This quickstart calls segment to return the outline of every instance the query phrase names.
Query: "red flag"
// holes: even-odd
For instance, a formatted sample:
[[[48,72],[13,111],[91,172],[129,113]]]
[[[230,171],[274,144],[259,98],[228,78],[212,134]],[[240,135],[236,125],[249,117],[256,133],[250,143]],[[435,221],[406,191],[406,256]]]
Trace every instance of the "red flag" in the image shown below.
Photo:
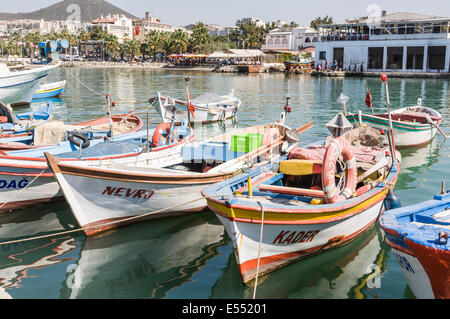
[[[370,93],[370,89],[367,93],[366,99],[366,103],[369,109],[370,108],[372,107],[372,97]]]
[[[188,111],[192,114],[193,118],[195,118],[194,114],[195,110],[195,106],[191,103],[190,92],[188,87],[187,87],[188,103]]]

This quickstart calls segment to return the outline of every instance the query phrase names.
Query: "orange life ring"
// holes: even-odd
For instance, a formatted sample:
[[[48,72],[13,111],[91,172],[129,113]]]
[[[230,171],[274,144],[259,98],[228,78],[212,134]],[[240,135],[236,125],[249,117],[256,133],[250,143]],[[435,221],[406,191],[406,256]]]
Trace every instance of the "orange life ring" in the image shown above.
[[[349,142],[344,137],[338,137],[331,142],[326,151],[322,167],[321,177],[322,183],[322,188],[325,195],[325,203],[336,203],[350,198],[355,193],[357,182],[357,173],[356,158],[352,150]],[[341,153],[346,164],[346,178],[344,190],[339,195],[335,181],[335,174],[336,162]]]
[[[267,146],[272,144],[277,141],[280,137],[280,134],[278,129],[276,128],[271,128],[267,129],[263,137],[262,142],[262,146]],[[266,153],[267,158],[269,158],[271,154],[276,148],[274,147],[270,148],[269,148]]]
[[[157,147],[162,146],[165,144],[161,145],[160,140],[163,133],[164,132],[166,132],[167,137],[169,136],[170,132],[171,124],[169,123],[162,123],[158,125],[153,134],[152,139],[152,148],[156,148]]]

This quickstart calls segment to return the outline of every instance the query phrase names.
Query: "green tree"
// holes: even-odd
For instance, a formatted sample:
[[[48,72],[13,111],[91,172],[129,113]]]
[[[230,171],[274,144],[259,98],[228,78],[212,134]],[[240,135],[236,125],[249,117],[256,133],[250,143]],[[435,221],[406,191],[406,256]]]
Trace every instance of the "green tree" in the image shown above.
[[[209,31],[206,27],[202,22],[198,22],[193,26],[192,33],[190,39],[190,44],[189,46],[192,52],[201,53],[207,53],[205,52],[200,52],[205,49],[205,45],[206,46],[211,42],[212,38]]]
[[[154,56],[158,53],[164,52],[162,48],[163,44],[163,33],[158,31],[153,30],[152,29],[147,36],[146,41],[148,50],[150,54]]]
[[[172,33],[170,37],[171,47],[171,52],[177,52],[175,53],[181,54],[187,51],[188,46],[189,42],[189,38],[186,32],[181,29],[177,29],[176,31]]]
[[[311,21],[310,27],[313,28],[317,30],[319,25],[332,24],[334,23],[334,21],[332,17],[329,17],[328,15],[323,18],[322,17],[318,17],[315,19]]]

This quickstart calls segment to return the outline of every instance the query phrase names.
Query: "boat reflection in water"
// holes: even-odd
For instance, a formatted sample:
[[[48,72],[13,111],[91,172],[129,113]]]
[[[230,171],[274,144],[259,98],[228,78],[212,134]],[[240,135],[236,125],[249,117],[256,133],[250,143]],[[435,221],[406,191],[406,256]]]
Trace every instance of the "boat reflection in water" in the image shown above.
[[[217,247],[225,245],[224,228],[211,213],[203,213],[172,219],[165,219],[131,225],[127,227],[108,231],[97,236],[85,238],[78,260],[68,268],[67,279],[63,284],[61,298],[104,298],[108,299],[119,298],[165,298],[170,290],[183,284],[187,281],[204,266],[207,260],[217,255]]]
[[[361,299],[376,296],[377,288],[381,288],[381,276],[385,269],[389,248],[383,244],[383,233],[375,226],[348,244],[302,261],[287,266],[265,276],[259,278],[256,294],[256,298],[261,299],[267,298],[280,299],[290,298],[295,299]],[[251,299],[254,292],[254,280],[247,286],[242,285],[241,279],[235,263],[234,255],[230,255],[229,261],[220,280],[213,286],[211,298],[242,298]],[[234,295],[224,295],[230,293]]]
[[[442,145],[436,138],[429,144],[424,146],[401,150],[402,160],[401,168],[395,190],[400,191],[410,189],[424,188],[426,179],[423,178],[431,168],[435,164],[439,161],[440,150]]]
[[[65,279],[67,265],[77,259],[80,243],[74,238],[68,235],[52,238],[46,238],[29,241],[11,243],[0,245],[0,288],[13,298],[59,298],[60,282]],[[46,235],[71,229],[75,226],[75,222],[66,203],[55,205],[35,208],[16,212],[15,214],[5,214],[0,217],[0,242],[8,242],[33,237]]]

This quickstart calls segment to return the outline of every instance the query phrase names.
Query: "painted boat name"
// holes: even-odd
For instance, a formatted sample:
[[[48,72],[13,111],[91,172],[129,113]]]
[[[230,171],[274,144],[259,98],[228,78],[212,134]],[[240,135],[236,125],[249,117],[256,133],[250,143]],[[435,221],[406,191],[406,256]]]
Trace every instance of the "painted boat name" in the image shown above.
[[[155,193],[154,189],[149,191],[145,189],[132,189],[128,188],[118,187],[107,186],[103,192],[102,191],[102,195],[114,196],[123,197],[130,198],[128,197],[135,198],[139,198],[148,199]]]
[[[12,188],[17,189],[17,188],[21,189],[25,188],[28,184],[29,183],[27,179],[23,179],[19,181],[13,180],[12,180],[8,182],[7,180],[0,180],[0,189],[8,189]]]
[[[273,242],[273,244],[289,244],[300,243],[311,242],[316,235],[320,232],[319,230],[307,231],[306,233],[303,231],[285,231],[283,230],[276,236]]]

